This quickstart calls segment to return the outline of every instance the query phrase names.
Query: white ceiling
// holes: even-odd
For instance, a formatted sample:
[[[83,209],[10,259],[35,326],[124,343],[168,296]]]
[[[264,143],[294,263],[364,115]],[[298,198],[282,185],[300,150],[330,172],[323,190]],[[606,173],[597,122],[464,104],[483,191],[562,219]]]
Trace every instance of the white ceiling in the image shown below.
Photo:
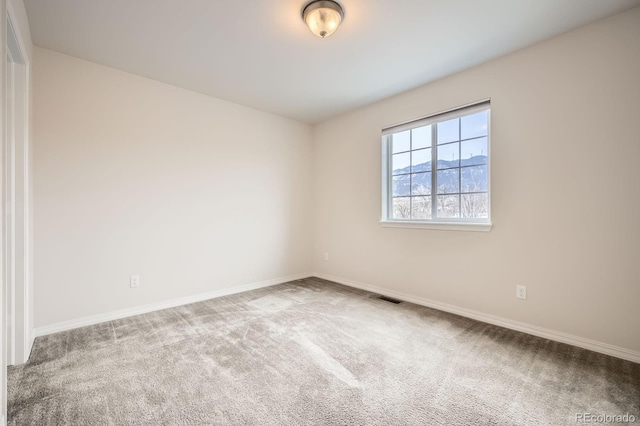
[[[577,27],[640,5],[640,0],[342,0],[346,15],[342,25],[330,38],[320,39],[312,34],[301,19],[301,9],[309,0],[24,0],[35,45],[258,109],[312,123],[412,88],[516,50]]]

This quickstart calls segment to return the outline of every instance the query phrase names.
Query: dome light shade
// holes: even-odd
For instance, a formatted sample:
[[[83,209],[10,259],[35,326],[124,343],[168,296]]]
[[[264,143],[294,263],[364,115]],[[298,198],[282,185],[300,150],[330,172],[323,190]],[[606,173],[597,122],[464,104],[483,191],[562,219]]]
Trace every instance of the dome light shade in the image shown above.
[[[310,3],[304,8],[302,13],[304,21],[313,33],[319,37],[324,38],[336,31],[344,16],[344,10],[337,2],[330,0],[317,0]]]

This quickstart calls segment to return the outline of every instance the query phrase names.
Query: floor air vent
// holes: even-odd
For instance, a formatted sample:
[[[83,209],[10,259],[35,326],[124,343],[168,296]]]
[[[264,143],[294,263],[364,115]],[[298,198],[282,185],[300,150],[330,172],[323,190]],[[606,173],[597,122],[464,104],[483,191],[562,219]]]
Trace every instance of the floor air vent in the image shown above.
[[[389,297],[382,295],[381,294],[378,298],[378,299],[395,304],[398,304],[402,302],[402,300],[397,299]]]

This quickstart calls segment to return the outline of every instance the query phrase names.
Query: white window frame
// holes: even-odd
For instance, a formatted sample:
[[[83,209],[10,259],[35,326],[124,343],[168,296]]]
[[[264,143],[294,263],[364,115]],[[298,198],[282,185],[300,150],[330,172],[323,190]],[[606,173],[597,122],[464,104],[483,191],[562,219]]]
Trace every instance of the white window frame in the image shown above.
[[[481,231],[490,231],[492,227],[491,216],[491,114],[490,98],[480,101],[433,114],[428,116],[403,123],[387,127],[382,130],[382,207],[380,224],[384,227],[428,229],[443,230]],[[396,219],[392,217],[392,150],[391,135],[400,132],[429,125],[459,117],[470,115],[483,110],[488,110],[487,149],[487,176],[488,218],[458,218],[404,219]],[[437,141],[432,139],[431,152],[437,152]],[[432,169],[432,173],[436,174],[437,169]],[[435,185],[433,185],[433,194],[435,194]],[[436,202],[435,198],[432,198],[432,203]]]

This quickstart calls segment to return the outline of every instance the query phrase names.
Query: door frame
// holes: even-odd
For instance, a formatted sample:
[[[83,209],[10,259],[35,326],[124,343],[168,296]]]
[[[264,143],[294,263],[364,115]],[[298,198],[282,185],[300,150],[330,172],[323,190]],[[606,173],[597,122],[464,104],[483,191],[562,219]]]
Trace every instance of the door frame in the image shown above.
[[[6,285],[5,298],[7,325],[2,329],[9,330],[7,337],[7,365],[22,364],[28,360],[33,341],[32,332],[32,304],[31,207],[31,148],[29,128],[30,68],[23,41],[15,25],[16,20],[10,3],[8,1],[6,19],[6,42],[7,56],[11,61],[7,66],[6,77],[12,85],[6,88],[6,107],[11,106],[12,112],[4,119],[12,119],[11,123],[5,122],[5,140],[3,144],[3,173],[4,177],[3,188],[4,194],[3,199],[6,209],[3,213],[5,235],[3,235],[3,262],[5,266],[3,273]]]

